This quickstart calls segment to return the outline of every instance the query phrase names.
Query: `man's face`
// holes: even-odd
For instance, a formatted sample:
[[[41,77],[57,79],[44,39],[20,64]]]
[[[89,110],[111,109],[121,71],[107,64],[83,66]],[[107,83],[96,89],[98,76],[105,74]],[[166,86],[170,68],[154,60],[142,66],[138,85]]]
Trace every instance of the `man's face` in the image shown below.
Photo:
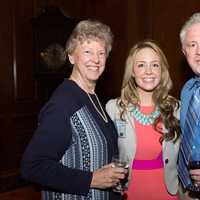
[[[185,40],[183,42],[182,46],[182,50],[187,59],[188,63],[193,71],[197,76],[200,76],[200,23],[198,23],[193,25],[186,30]]]

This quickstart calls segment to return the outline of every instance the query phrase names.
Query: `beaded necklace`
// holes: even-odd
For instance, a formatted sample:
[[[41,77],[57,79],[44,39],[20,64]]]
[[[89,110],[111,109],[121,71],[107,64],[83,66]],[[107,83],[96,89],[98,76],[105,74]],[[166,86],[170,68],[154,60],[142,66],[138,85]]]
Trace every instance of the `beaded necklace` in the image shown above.
[[[97,95],[94,93],[94,95],[100,108],[100,110],[99,110],[91,97],[89,93],[87,93],[88,96],[90,101],[94,107],[97,112],[106,123],[108,123],[108,119],[100,102]]]
[[[153,124],[156,118],[160,115],[160,111],[158,107],[156,105],[156,107],[155,111],[150,114],[148,114],[148,115],[141,112],[137,106],[135,106],[132,111],[133,114],[135,119],[140,123],[143,125],[149,125]]]

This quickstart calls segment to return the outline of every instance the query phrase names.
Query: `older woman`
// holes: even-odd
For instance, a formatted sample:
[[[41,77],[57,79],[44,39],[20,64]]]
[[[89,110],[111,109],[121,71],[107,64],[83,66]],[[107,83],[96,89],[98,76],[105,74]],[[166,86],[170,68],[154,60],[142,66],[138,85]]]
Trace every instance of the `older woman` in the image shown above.
[[[131,171],[129,185],[127,194],[129,200],[140,200],[144,199],[153,200],[161,200],[177,199],[177,193],[179,184],[176,167],[178,147],[179,147],[179,138],[180,130],[177,118],[173,115],[177,112],[178,106],[178,101],[169,94],[172,84],[168,70],[169,66],[165,55],[156,43],[150,40],[146,40],[136,44],[130,51],[127,59],[124,77],[122,86],[121,95],[118,99],[111,100],[107,103],[106,108],[110,116],[113,120],[118,130],[119,138],[119,151],[125,156],[129,157],[130,161]]]
[[[125,177],[126,170],[122,168],[114,167],[110,164],[112,156],[118,152],[117,143],[117,133],[111,120],[107,115],[98,98],[95,92],[96,82],[103,72],[105,68],[106,59],[111,50],[112,42],[112,34],[110,28],[106,25],[98,21],[84,20],[77,24],[66,45],[66,51],[73,66],[73,70],[70,78],[65,80],[55,91],[50,99],[40,112],[39,118],[38,127],[30,143],[27,148],[23,158],[21,171],[24,178],[40,185],[43,186],[42,199],[47,200],[114,200],[121,199],[121,195],[113,193],[111,187],[115,186],[119,181]]]

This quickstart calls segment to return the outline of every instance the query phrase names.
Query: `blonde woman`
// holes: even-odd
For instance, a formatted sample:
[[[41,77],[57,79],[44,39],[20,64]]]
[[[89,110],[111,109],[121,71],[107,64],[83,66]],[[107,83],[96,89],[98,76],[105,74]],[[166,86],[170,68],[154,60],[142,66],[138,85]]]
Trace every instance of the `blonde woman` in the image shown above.
[[[129,158],[130,162],[130,177],[128,186],[127,197],[128,200],[141,200],[145,199],[152,200],[163,200],[178,199],[177,194],[179,184],[176,167],[180,130],[177,117],[179,105],[178,101],[168,93],[172,87],[172,82],[168,70],[169,66],[165,55],[156,43],[150,40],[146,40],[136,44],[130,51],[127,59],[120,98],[110,100],[106,105],[106,109],[115,124],[118,131],[118,141],[119,151]]]

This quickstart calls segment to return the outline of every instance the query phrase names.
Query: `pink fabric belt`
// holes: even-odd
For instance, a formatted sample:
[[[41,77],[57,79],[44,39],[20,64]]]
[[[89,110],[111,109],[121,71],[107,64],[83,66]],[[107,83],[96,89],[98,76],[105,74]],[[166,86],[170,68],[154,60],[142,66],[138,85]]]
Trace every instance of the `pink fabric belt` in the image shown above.
[[[163,168],[162,152],[161,152],[156,159],[148,160],[134,160],[132,165],[132,169],[139,170],[149,170]]]

